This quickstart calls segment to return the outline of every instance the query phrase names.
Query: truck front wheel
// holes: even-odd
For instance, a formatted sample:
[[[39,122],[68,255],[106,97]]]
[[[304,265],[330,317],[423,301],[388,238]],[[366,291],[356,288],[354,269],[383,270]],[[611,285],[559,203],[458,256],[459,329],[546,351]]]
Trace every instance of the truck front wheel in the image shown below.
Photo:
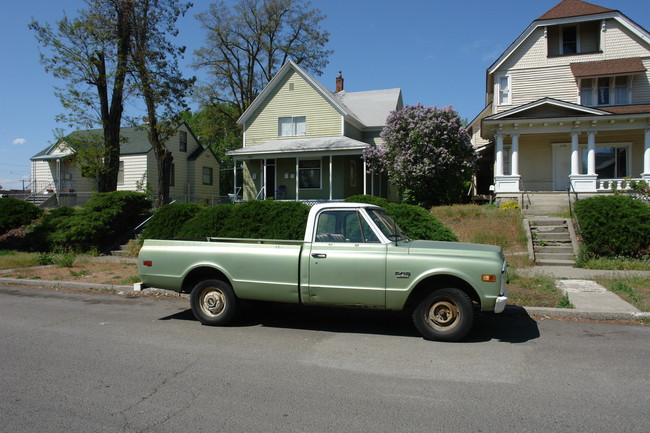
[[[465,292],[454,288],[444,288],[431,293],[421,300],[413,312],[413,321],[416,328],[424,338],[428,340],[451,341],[458,341],[465,337],[472,327],[474,320],[474,312],[471,300]]]
[[[192,310],[195,316],[202,324],[212,326],[225,325],[231,321],[235,315],[237,299],[230,284],[220,280],[205,280],[197,284],[193,289],[190,296],[190,302]]]

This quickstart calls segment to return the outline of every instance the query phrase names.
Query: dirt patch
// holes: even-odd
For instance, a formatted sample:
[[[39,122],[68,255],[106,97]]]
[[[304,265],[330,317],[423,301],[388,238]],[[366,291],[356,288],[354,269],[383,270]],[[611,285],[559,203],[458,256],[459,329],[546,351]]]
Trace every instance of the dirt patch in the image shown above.
[[[82,261],[80,262],[75,262],[72,267],[64,267],[53,265],[14,269],[7,271],[0,272],[0,277],[9,278],[35,280],[60,281],[70,281],[116,285],[131,285],[140,280],[137,274],[137,263],[120,262]]]

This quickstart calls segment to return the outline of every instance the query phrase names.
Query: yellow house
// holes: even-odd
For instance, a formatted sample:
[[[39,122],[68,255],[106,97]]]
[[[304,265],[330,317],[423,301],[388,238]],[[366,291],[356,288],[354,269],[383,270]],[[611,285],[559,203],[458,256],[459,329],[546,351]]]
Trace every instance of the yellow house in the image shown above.
[[[243,147],[228,154],[234,157],[235,167],[243,166],[243,179],[238,179],[235,169],[235,194],[241,191],[243,200],[273,198],[281,200],[331,201],[358,194],[369,194],[387,198],[391,192],[384,176],[368,174],[362,154],[365,147],[381,142],[380,134],[389,113],[403,107],[401,89],[393,89],[358,92],[345,92],[341,73],[336,79],[336,89],[333,93],[308,74],[293,61],[289,61],[278,72],[237,122],[243,126]]]

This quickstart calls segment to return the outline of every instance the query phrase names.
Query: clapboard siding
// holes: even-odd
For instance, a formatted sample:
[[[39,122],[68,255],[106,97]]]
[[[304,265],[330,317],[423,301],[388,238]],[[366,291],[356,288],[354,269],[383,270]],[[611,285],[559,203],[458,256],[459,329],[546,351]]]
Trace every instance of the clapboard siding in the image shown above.
[[[255,111],[247,121],[245,127],[245,147],[280,138],[278,134],[278,118],[292,116],[306,116],[306,137],[340,136],[342,132],[342,116],[330,103],[296,72],[292,70],[285,75],[281,81],[269,94],[266,99]]]

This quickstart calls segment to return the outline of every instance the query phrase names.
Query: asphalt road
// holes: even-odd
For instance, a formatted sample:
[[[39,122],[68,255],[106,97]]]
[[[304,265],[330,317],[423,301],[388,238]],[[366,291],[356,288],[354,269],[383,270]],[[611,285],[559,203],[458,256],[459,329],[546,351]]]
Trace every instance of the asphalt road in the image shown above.
[[[182,432],[613,432],[647,432],[650,421],[650,327],[546,320],[535,321],[527,317],[483,316],[467,343],[430,343],[419,338],[405,315],[393,313],[345,310],[308,309],[277,305],[257,305],[248,309],[238,323],[225,329],[202,326],[192,317],[187,300],[71,293],[22,287],[0,287],[0,431],[5,432]]]

